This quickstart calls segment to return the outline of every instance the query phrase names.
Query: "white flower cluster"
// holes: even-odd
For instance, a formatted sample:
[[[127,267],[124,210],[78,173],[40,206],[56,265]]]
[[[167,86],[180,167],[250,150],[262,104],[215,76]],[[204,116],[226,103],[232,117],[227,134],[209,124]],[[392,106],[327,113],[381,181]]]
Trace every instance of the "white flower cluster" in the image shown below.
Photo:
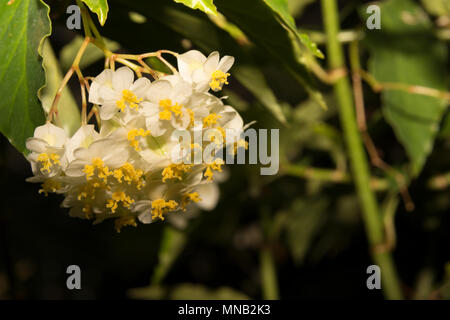
[[[162,77],[152,82],[144,76],[135,80],[133,71],[126,66],[115,70],[106,69],[93,80],[89,93],[89,101],[98,107],[102,125],[98,132],[93,125],[82,125],[72,137],[68,137],[65,131],[49,122],[35,129],[34,137],[28,139],[26,145],[31,152],[28,157],[34,174],[28,181],[43,183],[39,192],[46,195],[51,192],[65,195],[62,207],[70,207],[70,216],[92,219],[97,223],[109,218],[115,218],[115,227],[119,232],[122,226],[136,225],[136,218],[145,224],[159,219],[164,220],[167,213],[185,209],[190,202],[209,208],[214,206],[218,194],[210,189],[215,171],[222,171],[223,160],[217,157],[212,161],[191,164],[173,159],[174,150],[181,150],[179,139],[174,138],[174,131],[180,130],[189,132],[192,137],[212,128],[221,133],[220,137],[213,135],[201,146],[192,141],[188,152],[202,151],[210,144],[223,147],[227,146],[225,131],[239,137],[244,129],[243,120],[235,109],[224,104],[222,100],[209,93],[209,88],[217,92],[227,82],[228,72],[235,59],[227,55],[220,60],[216,51],[207,58],[198,51],[193,50],[177,56],[178,73]],[[241,140],[234,143],[233,148],[243,145]]]

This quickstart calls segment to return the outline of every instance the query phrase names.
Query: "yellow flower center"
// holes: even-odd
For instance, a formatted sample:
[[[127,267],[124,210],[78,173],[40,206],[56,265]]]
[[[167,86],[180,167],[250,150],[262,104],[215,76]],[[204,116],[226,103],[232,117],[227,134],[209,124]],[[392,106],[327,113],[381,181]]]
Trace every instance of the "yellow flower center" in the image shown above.
[[[87,199],[94,200],[96,195],[96,191],[99,190],[109,190],[110,188],[103,179],[99,179],[99,178],[94,177],[89,179],[86,183],[79,188],[78,199],[78,200]]]
[[[188,113],[190,118],[190,122],[187,128],[188,129],[192,128],[194,125],[194,114],[193,110],[189,109],[191,108],[186,108],[186,109]]]
[[[201,199],[197,191],[192,193],[187,193],[183,195],[181,203],[181,206],[184,211],[186,210],[186,206],[191,202],[195,202],[196,203],[200,201],[201,201]]]
[[[100,158],[94,158],[91,165],[87,164],[82,171],[86,174],[86,180],[88,181],[94,177],[96,174],[96,177],[100,179],[101,179],[106,185],[108,176],[112,175],[113,174],[109,169],[106,165],[105,167],[103,160]]]
[[[217,124],[218,119],[222,117],[221,115],[217,115],[216,113],[211,113],[203,119],[203,126],[204,128],[208,127],[212,127],[215,124]]]
[[[38,155],[37,160],[41,166],[40,170],[43,174],[46,170],[47,173],[51,173],[51,167],[54,165],[60,165],[60,158],[58,154],[53,153],[47,154],[49,153],[43,153]]]
[[[168,179],[177,179],[181,181],[182,179],[182,175],[185,173],[190,171],[193,165],[191,164],[186,164],[180,163],[182,164],[172,164],[165,168],[162,172],[162,181],[164,182]]]
[[[122,227],[127,226],[132,226],[136,227],[137,225],[134,216],[124,216],[117,218],[114,222],[116,231],[120,233]]]
[[[126,195],[124,191],[118,191],[113,193],[111,199],[107,201],[106,207],[111,209],[111,210],[114,214],[116,210],[117,209],[119,204],[120,204],[121,202],[124,207],[129,208],[131,204],[135,202],[132,198]]]
[[[232,154],[235,155],[237,154],[238,148],[245,148],[246,151],[248,148],[248,142],[243,139],[238,140],[240,141],[235,142],[232,150]]]
[[[163,215],[169,211],[175,210],[177,208],[178,204],[176,201],[172,200],[167,201],[163,199],[158,199],[153,201],[152,202],[152,219],[160,218],[161,220],[165,219]]]
[[[49,179],[45,180],[41,187],[42,187],[38,192],[40,193],[38,194],[44,193],[45,196],[48,196],[48,193],[51,192],[55,192],[59,189],[61,188],[61,184],[58,182],[52,179]]]
[[[220,136],[217,135],[216,132],[213,131],[209,133],[209,140],[212,142],[214,142],[219,145],[225,142],[225,139],[226,135],[225,131],[222,127],[218,126],[220,127],[213,128],[219,130],[220,134]],[[217,136],[219,138],[216,140]]]
[[[211,76],[211,80],[209,84],[212,90],[216,91],[221,90],[223,85],[225,84],[228,85],[227,77],[231,75],[229,73],[225,73],[220,70],[217,70],[213,72]]]
[[[93,218],[93,214],[91,205],[87,204],[86,203],[82,209],[82,211],[85,215],[86,220],[87,219],[91,219]]]
[[[145,184],[144,175],[144,171],[140,169],[135,169],[133,165],[127,162],[119,168],[114,170],[112,174],[117,181],[117,182],[122,183],[123,181],[130,185],[134,183],[137,189],[140,190]]]
[[[137,151],[141,151],[141,149],[139,146],[139,141],[135,138],[140,137],[145,137],[151,134],[149,130],[145,130],[142,128],[139,129],[131,129],[128,133],[127,138],[130,143],[131,146]]]
[[[182,106],[177,103],[173,104],[171,100],[172,99],[164,99],[159,101],[159,105],[162,110],[159,114],[159,118],[162,120],[171,120],[172,113],[177,117],[181,116],[182,112],[181,110]]]
[[[144,99],[140,98],[136,98],[138,97],[131,91],[126,89],[122,91],[122,97],[120,100],[116,101],[117,106],[123,113],[127,106],[132,109],[138,110],[139,106],[139,103]]]
[[[208,181],[212,181],[213,179],[213,171],[223,172],[222,171],[222,166],[224,163],[225,162],[221,159],[214,159],[216,160],[212,163],[207,165],[206,171],[205,171],[204,175],[207,179]]]

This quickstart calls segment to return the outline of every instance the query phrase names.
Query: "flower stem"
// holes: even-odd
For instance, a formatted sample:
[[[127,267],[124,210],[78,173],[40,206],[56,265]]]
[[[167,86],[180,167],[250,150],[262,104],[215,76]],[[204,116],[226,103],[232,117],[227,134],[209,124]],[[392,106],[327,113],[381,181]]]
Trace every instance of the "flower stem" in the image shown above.
[[[268,207],[263,206],[260,210],[260,215],[261,223],[265,241],[264,242],[259,250],[261,283],[262,287],[262,297],[266,300],[275,300],[279,299],[279,294],[277,274],[276,267],[273,255],[273,251],[274,233],[272,220],[270,216],[270,212]]]
[[[262,288],[263,299],[268,300],[275,300],[279,299],[278,287],[277,282],[275,265],[273,259],[272,253],[270,247],[265,246],[260,249],[260,261]]]
[[[384,245],[385,239],[382,219],[374,193],[370,186],[370,175],[367,157],[364,151],[362,139],[357,127],[352,92],[348,77],[341,77],[334,85],[334,91],[340,110],[339,114],[349,155],[353,176],[355,182],[358,195],[362,208],[365,225],[369,243],[372,248],[372,256],[375,262],[381,269],[382,285],[386,298],[391,299],[402,299],[402,294],[395,268],[390,253],[386,250]],[[322,8],[323,16],[327,37],[327,49],[330,69],[337,69],[345,67],[342,44],[338,41],[339,25],[338,9],[336,0],[322,0]]]

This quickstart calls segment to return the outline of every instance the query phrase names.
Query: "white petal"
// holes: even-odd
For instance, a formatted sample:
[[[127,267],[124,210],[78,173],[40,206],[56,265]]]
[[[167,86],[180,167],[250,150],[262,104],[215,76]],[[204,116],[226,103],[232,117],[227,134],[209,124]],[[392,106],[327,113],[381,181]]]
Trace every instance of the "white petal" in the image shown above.
[[[44,140],[51,146],[58,147],[62,147],[67,139],[67,135],[65,131],[61,128],[54,125],[49,122],[45,124],[45,125],[37,127],[34,132],[34,136],[35,138],[39,138]]]
[[[189,82],[191,81],[191,77],[192,71],[198,69],[202,69],[205,62],[207,58],[199,51],[195,50],[191,50],[187,52],[178,56],[177,59],[179,72],[181,76],[184,79]]]
[[[205,73],[209,74],[213,72],[218,69],[219,59],[219,54],[217,51],[213,51],[208,57],[205,63],[204,68]]]
[[[225,73],[230,70],[230,69],[234,63],[235,60],[234,57],[230,56],[224,56],[220,61],[217,69],[218,69]]]
[[[84,174],[82,170],[83,170],[86,163],[85,161],[81,160],[75,160],[70,163],[69,164],[65,171],[66,175],[69,176],[75,177],[79,176],[83,176]]]
[[[140,222],[144,224],[148,224],[152,223],[152,217],[151,210],[148,210],[138,215],[138,218]]]
[[[101,104],[103,101],[101,97],[99,92],[99,88],[102,86],[111,86],[112,84],[112,79],[113,71],[109,69],[106,69],[98,75],[93,81],[91,84],[89,94],[89,102],[96,104]]]
[[[100,103],[103,104],[107,102],[108,102],[120,100],[122,96],[122,94],[117,91],[113,90],[111,87],[107,86],[101,86],[98,91],[99,91],[99,95],[102,102]]]
[[[66,144],[66,156],[68,161],[70,162],[74,160],[74,156],[73,154],[75,149],[80,148],[78,147],[88,148],[91,143],[97,139],[98,139],[99,135],[95,130],[94,125],[82,125],[77,131],[68,141]]]
[[[186,129],[190,122],[190,116],[186,109],[184,108],[182,108],[182,112],[181,117],[178,117],[172,116],[171,123],[173,127],[179,130],[183,130]]]
[[[113,75],[112,80],[114,90],[117,91],[121,92],[122,90],[129,89],[132,84],[134,80],[134,75],[133,71],[129,68],[125,66],[116,70]]]
[[[114,103],[106,103],[108,104],[104,104],[101,108],[100,106],[100,118],[103,120],[108,120],[110,119],[117,113],[118,109],[116,104]]]
[[[142,110],[143,114],[147,117],[152,117],[158,114],[159,114],[160,110],[159,106],[156,104],[148,102],[143,102],[142,104],[141,102]]]
[[[138,98],[142,98],[145,97],[146,92],[149,88],[151,84],[150,80],[144,77],[138,79],[131,85],[130,89]]]
[[[48,144],[45,140],[37,138],[28,138],[26,142],[26,148],[29,150],[38,154],[45,153],[48,146]]]
[[[159,114],[155,115],[146,119],[146,126],[148,130],[150,130],[152,136],[154,137],[158,137],[162,135],[166,132],[167,128],[164,122],[159,120]]]
[[[150,85],[146,96],[148,100],[154,103],[159,104],[160,100],[169,98],[171,93],[172,87],[169,81],[163,80],[157,80]]]
[[[220,192],[219,188],[216,183],[207,183],[199,185],[196,189],[197,193],[198,192],[201,199],[197,204],[201,209],[209,211],[214,209],[216,206],[219,198]]]

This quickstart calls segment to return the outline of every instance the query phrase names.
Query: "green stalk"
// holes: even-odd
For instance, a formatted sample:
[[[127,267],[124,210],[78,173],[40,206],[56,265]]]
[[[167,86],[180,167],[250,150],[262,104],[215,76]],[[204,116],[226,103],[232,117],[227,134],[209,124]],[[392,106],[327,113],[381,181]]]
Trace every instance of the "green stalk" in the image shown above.
[[[260,215],[265,242],[262,245],[260,249],[259,255],[260,261],[260,270],[262,291],[262,295],[263,299],[268,300],[279,300],[279,292],[277,274],[276,267],[273,255],[272,246],[274,238],[274,229],[273,222],[270,216],[270,208],[263,206],[260,210]]]
[[[348,77],[341,77],[334,85],[334,91],[340,110],[339,115],[347,146],[354,180],[356,187],[360,203],[362,207],[364,221],[369,243],[372,249],[372,256],[374,261],[381,269],[382,286],[387,299],[402,299],[402,294],[395,268],[390,253],[385,250],[381,250],[384,246],[384,232],[382,219],[374,193],[370,186],[370,176],[369,167],[362,141],[356,122],[354,103],[352,97],[352,93]],[[327,36],[327,52],[329,65],[330,69],[334,69],[345,68],[345,63],[342,45],[338,40],[339,26],[339,20],[337,2],[336,0],[322,0],[322,9],[323,19]]]
[[[272,255],[271,248],[267,246],[260,249],[260,268],[262,284],[262,289],[263,299],[268,300],[278,300],[279,296],[277,280],[276,275],[276,270]]]

